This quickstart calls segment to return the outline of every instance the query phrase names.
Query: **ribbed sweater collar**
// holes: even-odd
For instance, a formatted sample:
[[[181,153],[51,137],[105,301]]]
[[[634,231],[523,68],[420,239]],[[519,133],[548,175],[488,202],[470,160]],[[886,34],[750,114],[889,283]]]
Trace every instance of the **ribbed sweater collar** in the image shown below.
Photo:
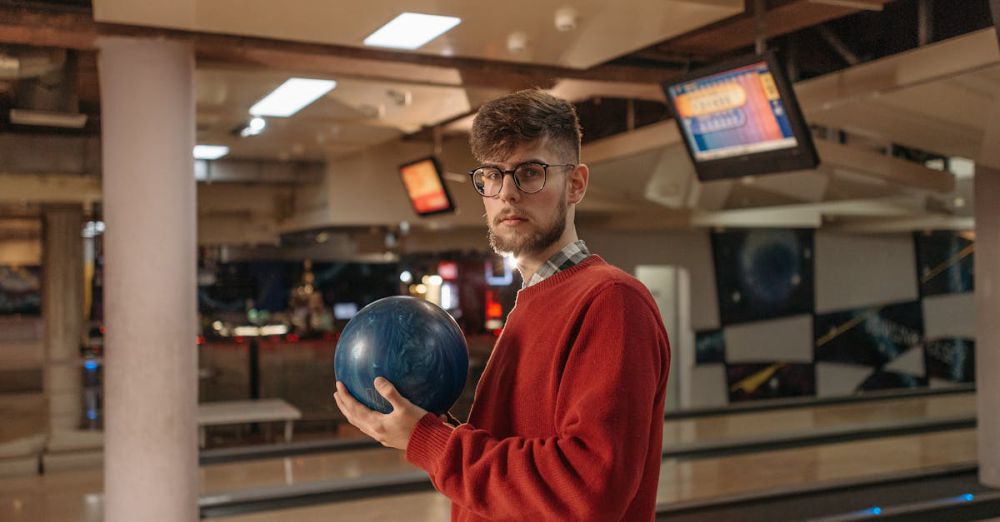
[[[518,291],[517,298],[518,302],[529,299],[538,294],[543,293],[565,281],[581,271],[593,266],[607,264],[599,255],[593,254],[583,261],[572,267],[562,270],[531,286]]]

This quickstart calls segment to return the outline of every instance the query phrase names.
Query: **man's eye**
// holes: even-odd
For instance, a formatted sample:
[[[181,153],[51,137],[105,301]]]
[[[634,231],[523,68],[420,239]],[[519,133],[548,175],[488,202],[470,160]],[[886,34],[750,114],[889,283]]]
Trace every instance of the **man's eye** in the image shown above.
[[[541,174],[541,169],[536,167],[525,167],[518,170],[520,171],[517,173],[523,178],[528,179],[542,175]]]

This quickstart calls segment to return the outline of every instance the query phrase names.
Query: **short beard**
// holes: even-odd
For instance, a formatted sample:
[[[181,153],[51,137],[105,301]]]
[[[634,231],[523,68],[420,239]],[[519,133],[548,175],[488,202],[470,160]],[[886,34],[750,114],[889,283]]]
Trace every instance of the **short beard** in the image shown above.
[[[497,254],[502,255],[510,253],[517,257],[526,254],[536,254],[543,251],[561,238],[566,225],[566,219],[567,203],[564,196],[558,205],[555,219],[551,227],[528,235],[515,235],[509,238],[505,238],[495,233],[494,224],[488,220],[488,236],[490,245]]]

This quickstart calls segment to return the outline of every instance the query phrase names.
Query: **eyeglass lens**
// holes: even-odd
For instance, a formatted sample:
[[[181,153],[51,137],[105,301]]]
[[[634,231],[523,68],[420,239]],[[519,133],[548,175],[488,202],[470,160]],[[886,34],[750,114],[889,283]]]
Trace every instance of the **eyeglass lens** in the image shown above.
[[[522,191],[528,193],[538,192],[544,187],[546,170],[542,164],[527,163],[516,166],[513,172],[513,176],[516,186]],[[473,172],[473,182],[478,192],[485,196],[494,196],[500,193],[505,176],[503,172],[495,167],[482,167]]]

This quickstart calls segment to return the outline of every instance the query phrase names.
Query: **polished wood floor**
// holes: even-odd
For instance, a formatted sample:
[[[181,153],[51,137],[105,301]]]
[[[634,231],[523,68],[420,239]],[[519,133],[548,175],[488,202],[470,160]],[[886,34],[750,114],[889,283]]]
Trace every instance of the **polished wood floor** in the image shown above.
[[[658,502],[696,501],[751,492],[915,470],[942,465],[969,463],[976,461],[974,430],[962,430],[914,436],[886,438],[732,456],[689,460],[666,459],[662,465]],[[878,426],[891,422],[949,418],[975,414],[974,394],[959,394],[720,416],[666,422],[664,440],[667,449],[684,445],[782,436],[845,427]],[[211,494],[335,479],[388,474],[414,470],[397,451],[375,448],[364,450],[203,466],[200,471],[201,492]],[[101,520],[101,474],[100,470],[51,473],[43,476],[0,479],[0,520],[41,522]],[[235,517],[231,520],[447,520],[448,501],[434,491]]]
[[[958,416],[974,417],[976,413],[975,393],[963,393],[947,395],[850,403],[817,407],[798,408],[705,417],[666,422],[664,428],[664,446],[667,450],[687,444],[719,442],[786,436],[836,429],[844,429],[923,420],[941,420]]]
[[[44,432],[46,424],[47,404],[42,394],[1,394],[0,399],[0,444],[35,434]]]
[[[730,457],[681,461],[669,459],[662,464],[657,503],[704,500],[712,498],[852,479],[857,479],[939,466],[975,462],[975,433],[972,429],[924,435],[897,437],[757,453]],[[215,520],[231,522],[275,522],[289,520],[300,522],[315,522],[335,520],[370,521],[427,521],[448,520],[448,499],[434,491],[402,496],[387,497],[221,518]]]
[[[723,443],[800,434],[842,428],[885,425],[894,422],[943,419],[958,416],[975,416],[975,395],[961,394],[808,408],[728,415],[666,422],[664,432],[664,447],[668,449],[688,444]],[[405,472],[413,469],[399,452],[377,448],[353,452],[321,454],[287,459],[272,459],[207,466],[201,469],[203,492],[212,493],[257,487],[267,487],[323,480]]]

